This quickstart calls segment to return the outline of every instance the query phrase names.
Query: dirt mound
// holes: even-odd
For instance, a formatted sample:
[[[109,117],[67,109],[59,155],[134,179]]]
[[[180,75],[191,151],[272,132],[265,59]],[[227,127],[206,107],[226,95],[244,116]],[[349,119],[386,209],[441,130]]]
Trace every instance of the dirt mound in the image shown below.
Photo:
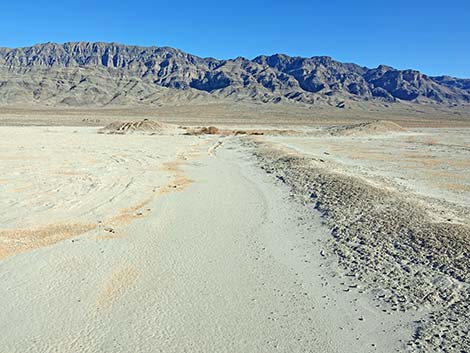
[[[116,121],[111,123],[99,131],[99,133],[114,134],[124,134],[136,132],[144,132],[157,133],[162,131],[163,129],[174,128],[175,126],[168,124],[161,123],[161,122],[145,119],[140,121]]]
[[[393,132],[402,132],[406,131],[402,126],[390,121],[376,120],[369,122],[360,122],[362,123],[344,125],[331,127],[326,129],[329,134],[335,136],[355,136],[378,135]]]
[[[232,129],[228,129],[218,128],[214,126],[208,126],[206,127],[201,127],[193,128],[185,127],[186,131],[186,135],[216,135],[229,136],[236,135],[234,136],[243,135],[251,136],[268,135],[297,135],[302,133],[294,130],[267,129],[250,129],[244,130]]]
[[[186,134],[189,135],[225,135],[223,136],[232,135],[263,135],[264,133],[263,131],[253,130],[240,130],[224,129],[220,129],[214,126],[207,126],[209,127],[205,127],[190,129],[188,129]]]
[[[189,135],[205,135],[209,134],[211,135],[218,134],[222,134],[222,131],[218,128],[214,126],[207,126],[209,127],[205,127],[193,129],[188,130],[187,133]]]

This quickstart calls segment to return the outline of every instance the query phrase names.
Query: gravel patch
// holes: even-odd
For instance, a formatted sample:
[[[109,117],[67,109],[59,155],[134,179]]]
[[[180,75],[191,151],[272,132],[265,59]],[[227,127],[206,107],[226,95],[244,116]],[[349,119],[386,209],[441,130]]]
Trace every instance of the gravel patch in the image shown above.
[[[413,202],[412,198],[397,191],[383,189],[362,178],[343,174],[321,159],[287,152],[254,140],[246,140],[245,144],[256,157],[262,169],[289,186],[298,200],[320,212],[324,221],[331,228],[331,250],[336,254],[339,266],[360,283],[364,291],[375,296],[378,301],[388,303],[391,311],[422,310],[428,312],[417,324],[415,333],[408,343],[409,350],[413,352],[469,352],[470,348],[468,309],[470,301],[470,225],[447,222],[437,222],[422,201]]]

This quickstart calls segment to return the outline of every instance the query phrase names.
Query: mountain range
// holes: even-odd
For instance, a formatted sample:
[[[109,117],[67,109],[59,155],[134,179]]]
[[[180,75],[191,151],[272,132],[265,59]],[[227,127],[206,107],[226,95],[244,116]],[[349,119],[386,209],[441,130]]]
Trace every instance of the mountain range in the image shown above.
[[[261,102],[266,103],[296,103],[310,105],[327,105],[343,109],[353,102],[374,102],[385,105],[406,102],[452,106],[470,104],[470,79],[462,79],[446,76],[432,77],[415,70],[399,70],[383,65],[373,68],[339,62],[325,56],[306,58],[277,54],[269,56],[262,55],[250,60],[242,57],[226,60],[198,57],[170,47],[145,47],[99,42],[76,42],[62,44],[48,43],[22,48],[0,48],[0,105],[25,104],[59,106],[157,105],[170,102],[220,100]]]

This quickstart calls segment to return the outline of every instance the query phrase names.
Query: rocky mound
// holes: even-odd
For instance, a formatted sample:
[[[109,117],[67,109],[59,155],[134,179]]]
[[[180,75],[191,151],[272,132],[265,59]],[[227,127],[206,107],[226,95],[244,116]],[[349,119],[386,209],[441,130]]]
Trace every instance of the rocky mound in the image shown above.
[[[157,121],[153,121],[146,119],[139,121],[116,121],[111,123],[99,131],[99,133],[110,134],[126,134],[135,132],[154,133],[158,133],[165,129],[176,127],[170,124],[165,124]]]
[[[395,123],[390,121],[377,120],[370,122],[363,122],[355,124],[351,124],[331,127],[326,129],[329,134],[335,136],[359,136],[376,135],[380,135],[388,133],[399,132],[404,132],[407,130]]]

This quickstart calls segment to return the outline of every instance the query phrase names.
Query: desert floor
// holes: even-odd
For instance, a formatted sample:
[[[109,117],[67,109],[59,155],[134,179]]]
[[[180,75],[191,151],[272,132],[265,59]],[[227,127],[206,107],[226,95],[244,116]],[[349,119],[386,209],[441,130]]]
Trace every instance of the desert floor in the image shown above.
[[[408,307],[381,300],[389,289],[385,274],[377,269],[384,280],[372,283],[370,276],[354,277],[348,273],[349,262],[338,262],[338,253],[331,244],[331,225],[309,200],[275,171],[265,172],[269,157],[256,156],[257,148],[313,159],[336,173],[364,181],[375,188],[406,195],[405,201],[422,205],[435,221],[467,228],[470,205],[470,129],[416,129],[384,136],[318,136],[315,129],[301,128],[298,134],[253,136],[187,135],[179,127],[156,134],[98,134],[96,127],[0,126],[0,352],[388,352],[437,348],[465,347],[459,332],[427,344],[416,342],[419,323],[438,307],[444,307],[441,301],[416,303],[411,293]],[[443,270],[457,301],[467,308],[466,279],[456,279]],[[457,311],[447,319],[458,320],[462,330],[468,329],[468,321]],[[428,272],[430,286],[435,272]]]

